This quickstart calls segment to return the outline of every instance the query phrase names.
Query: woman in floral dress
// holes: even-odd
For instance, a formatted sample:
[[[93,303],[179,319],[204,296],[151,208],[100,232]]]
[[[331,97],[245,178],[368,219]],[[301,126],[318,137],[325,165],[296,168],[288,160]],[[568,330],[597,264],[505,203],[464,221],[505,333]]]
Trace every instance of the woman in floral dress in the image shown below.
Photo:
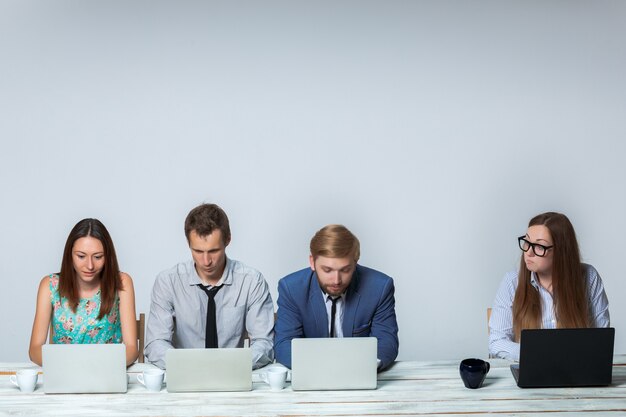
[[[75,225],[68,237],[65,247],[60,272],[46,276],[41,280],[38,291],[36,311],[31,336],[29,352],[30,359],[38,365],[42,365],[42,347],[45,343],[50,329],[50,342],[71,344],[110,343],[124,343],[126,347],[126,361],[128,366],[133,363],[138,355],[134,288],[131,277],[119,269],[114,247],[110,236],[104,225],[98,219],[84,219]]]

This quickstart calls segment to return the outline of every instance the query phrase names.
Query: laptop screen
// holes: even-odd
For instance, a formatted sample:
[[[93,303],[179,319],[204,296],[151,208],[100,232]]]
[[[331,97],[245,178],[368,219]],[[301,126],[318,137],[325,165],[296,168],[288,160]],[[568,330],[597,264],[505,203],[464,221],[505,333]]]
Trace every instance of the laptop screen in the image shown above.
[[[292,340],[292,390],[338,390],[361,389],[377,389],[377,339],[373,337],[364,337],[362,338],[298,338]]]
[[[168,392],[231,391],[248,391],[252,389],[252,352],[250,348],[220,348],[216,349],[169,349],[166,353],[166,382]]]
[[[42,347],[43,375],[43,385],[45,393],[122,393],[127,391],[126,356],[126,349],[124,344],[47,344]]]
[[[598,386],[609,385],[612,380],[612,370],[614,339],[615,328],[583,328],[581,329],[541,329],[525,330],[521,331],[520,350],[519,375],[518,383],[519,387],[553,387]]]

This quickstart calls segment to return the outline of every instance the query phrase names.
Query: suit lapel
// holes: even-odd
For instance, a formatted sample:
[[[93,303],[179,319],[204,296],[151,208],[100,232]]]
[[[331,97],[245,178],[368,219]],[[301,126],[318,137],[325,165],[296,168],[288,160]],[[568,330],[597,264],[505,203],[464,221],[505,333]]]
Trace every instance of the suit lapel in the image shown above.
[[[357,265],[345,298],[344,313],[343,322],[342,326],[344,337],[352,337],[355,321],[356,314],[361,295],[358,292],[359,271]]]
[[[329,328],[328,317],[322,291],[319,285],[317,274],[313,271],[311,272],[309,291],[309,304],[313,313],[316,325],[316,335],[308,336],[309,337],[329,337]]]

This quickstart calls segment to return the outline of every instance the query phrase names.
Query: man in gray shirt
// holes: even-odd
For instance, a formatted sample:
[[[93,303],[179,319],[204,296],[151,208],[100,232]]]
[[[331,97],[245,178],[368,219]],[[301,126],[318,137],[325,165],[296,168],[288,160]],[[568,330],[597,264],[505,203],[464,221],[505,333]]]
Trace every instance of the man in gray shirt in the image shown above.
[[[225,250],[231,239],[228,217],[218,205],[204,204],[192,209],[185,221],[185,232],[193,259],[176,265],[158,274],[153,289],[146,337],[145,354],[148,361],[165,370],[165,352],[171,348],[183,348],[242,347],[247,333],[252,351],[252,368],[261,367],[273,361],[274,313],[273,304],[267,283],[260,272],[226,256]]]

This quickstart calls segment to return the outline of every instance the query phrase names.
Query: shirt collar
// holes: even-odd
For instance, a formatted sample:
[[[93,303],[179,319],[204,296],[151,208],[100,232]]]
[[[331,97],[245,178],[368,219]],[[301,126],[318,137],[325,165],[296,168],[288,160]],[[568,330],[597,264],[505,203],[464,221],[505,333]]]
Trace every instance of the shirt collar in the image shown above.
[[[327,301],[329,301],[329,297],[332,298],[334,298],[333,297],[323,291],[321,291],[323,295],[325,303]],[[347,290],[346,291],[336,298],[338,298],[342,299],[343,302],[345,299],[346,294]]]
[[[232,273],[232,268],[233,262],[226,256],[226,262],[224,270],[222,276],[218,282],[215,286],[228,285],[232,285],[233,280]],[[191,272],[189,275],[189,285],[204,285],[196,270],[194,261],[192,259],[191,264]]]
[[[531,285],[536,289],[539,290],[540,287],[538,277],[537,277],[535,272],[531,272],[530,281]]]

